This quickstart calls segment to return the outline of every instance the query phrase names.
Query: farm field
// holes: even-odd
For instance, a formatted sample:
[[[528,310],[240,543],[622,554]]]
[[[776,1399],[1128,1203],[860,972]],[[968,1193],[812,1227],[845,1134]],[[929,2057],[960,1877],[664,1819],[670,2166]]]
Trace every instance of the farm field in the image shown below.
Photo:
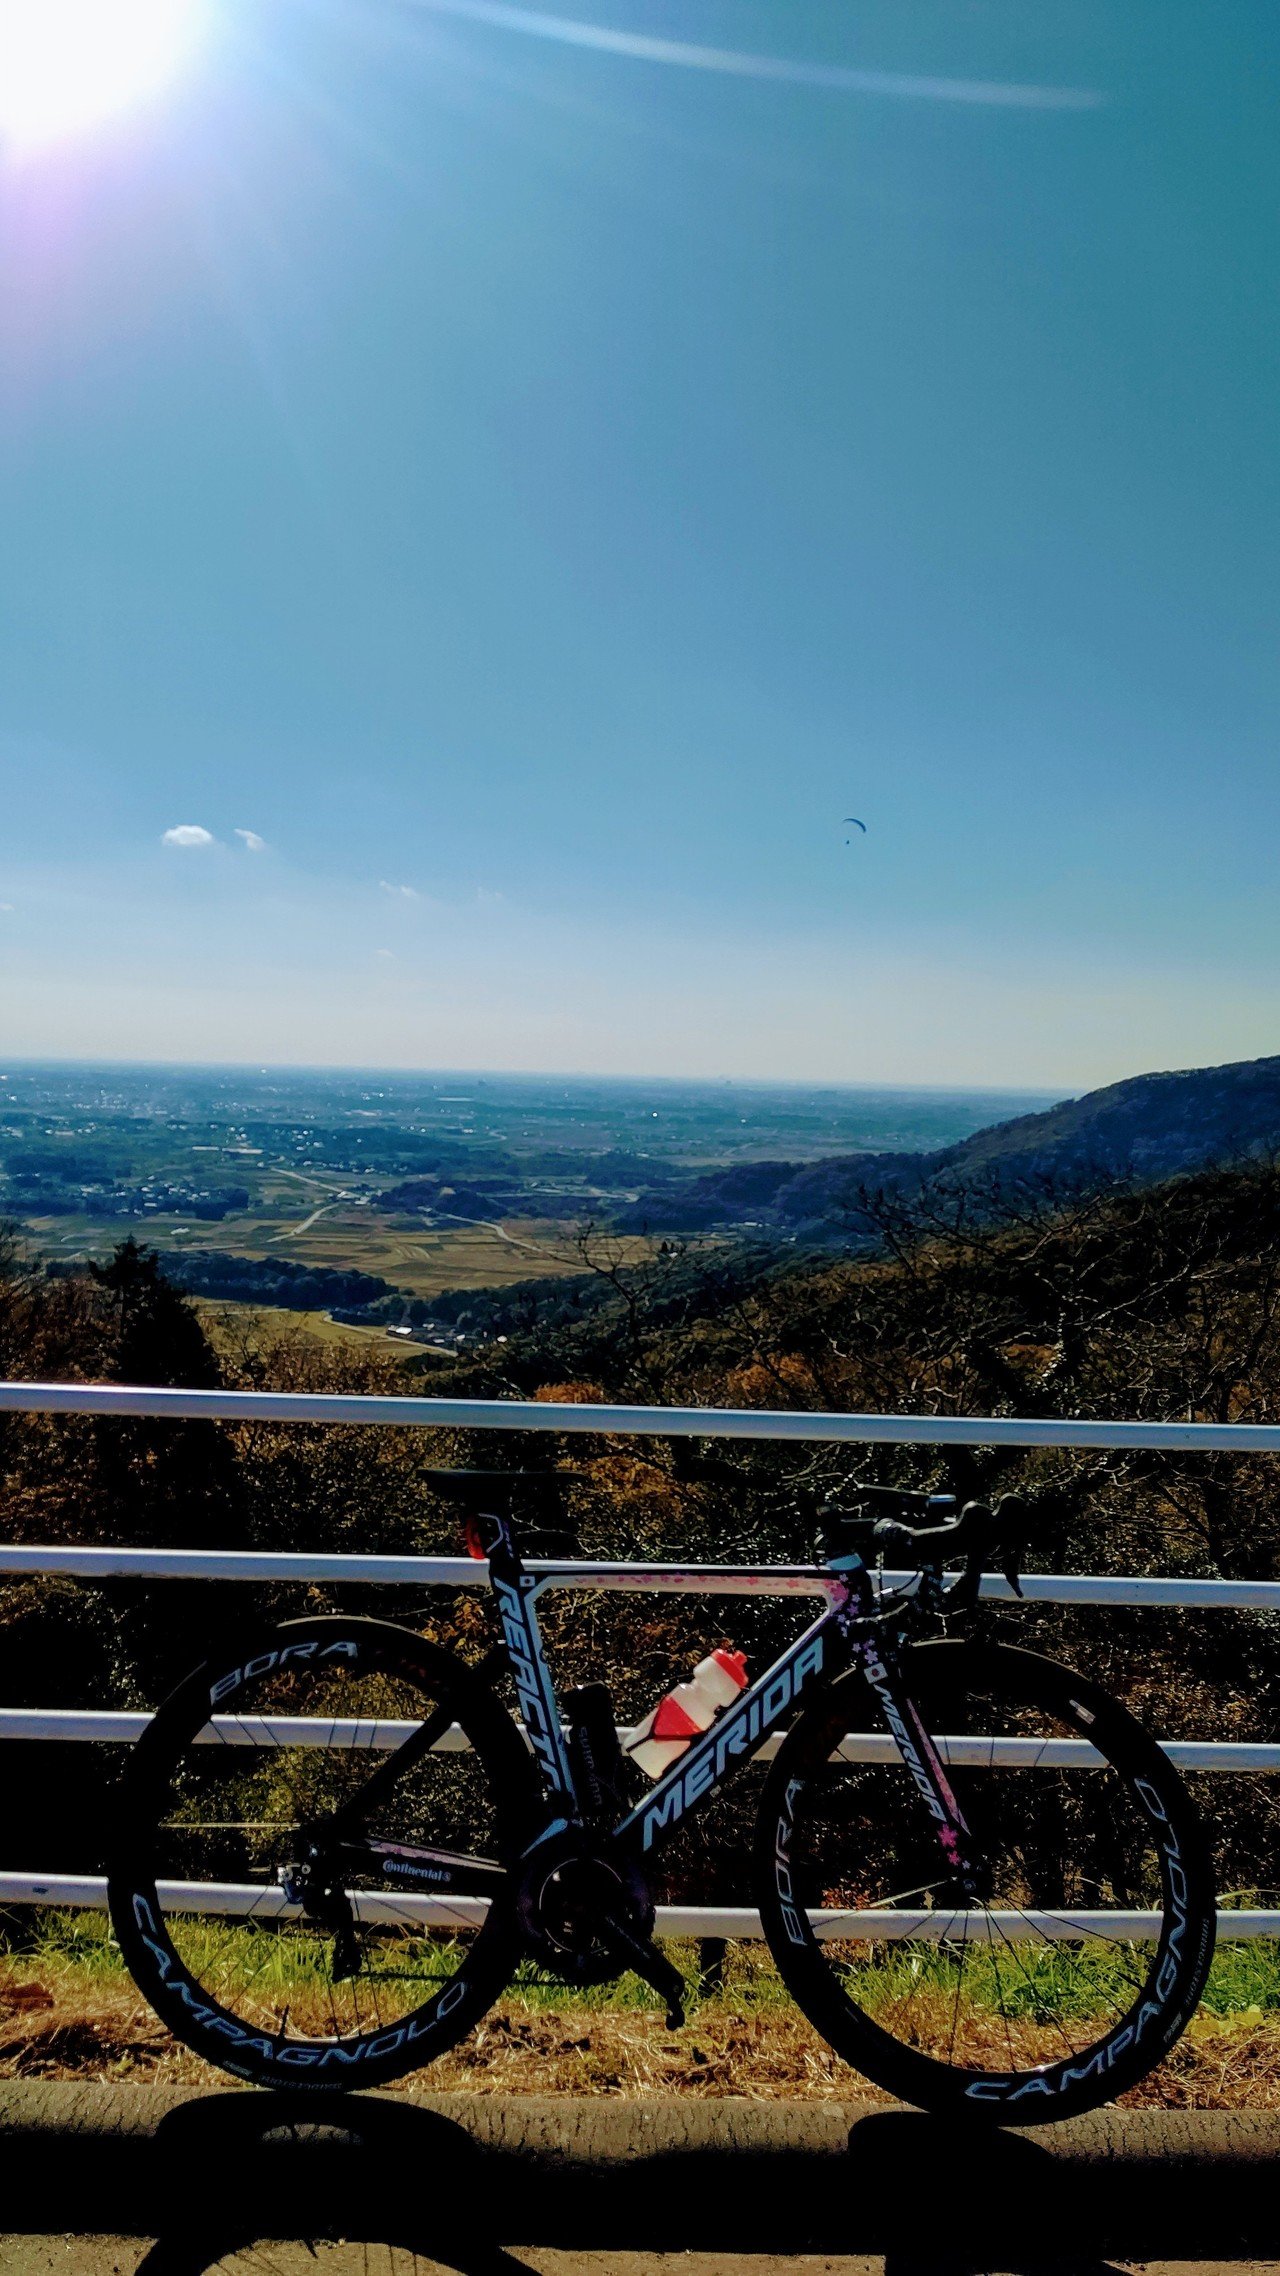
[[[240,1331],[251,1327],[270,1342],[300,1334],[331,1349],[357,1351],[365,1358],[383,1358],[393,1370],[410,1358],[419,1361],[430,1356],[430,1347],[416,1343],[406,1346],[389,1336],[385,1326],[360,1326],[333,1320],[324,1311],[291,1309],[279,1306],[262,1306],[226,1299],[192,1296],[189,1300],[197,1311],[215,1351],[236,1347]]]
[[[1027,1096],[553,1078],[234,1069],[31,1066],[0,1069],[0,1212],[35,1256],[65,1270],[104,1260],[127,1237],[156,1248],[175,1284],[214,1299],[312,1310],[409,1300],[419,1306],[582,1273],[579,1229],[593,1225],[615,1264],[644,1259],[663,1235],[717,1240],[738,1226],[758,1230],[739,1196],[684,1190],[702,1169],[820,1159],[839,1149],[946,1143],[1034,1102]]]
[[[89,1216],[32,1218],[28,1229],[46,1254],[66,1259],[105,1254],[126,1230],[165,1250],[196,1253],[219,1250],[252,1259],[284,1258],[300,1265],[362,1271],[377,1275],[414,1296],[430,1298],[447,1289],[495,1287],[535,1277],[582,1271],[572,1227],[543,1219],[442,1225],[388,1218],[359,1202],[323,1198],[319,1192],[311,1206],[247,1210],[214,1222],[192,1223],[188,1216],[155,1214],[134,1225]],[[636,1237],[622,1245],[628,1255],[642,1256],[648,1244]]]

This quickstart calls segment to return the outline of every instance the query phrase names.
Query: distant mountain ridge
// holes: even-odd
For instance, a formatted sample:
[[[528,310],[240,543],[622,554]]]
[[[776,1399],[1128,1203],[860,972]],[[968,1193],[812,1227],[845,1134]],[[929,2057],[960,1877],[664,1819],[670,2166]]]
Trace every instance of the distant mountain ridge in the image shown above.
[[[820,1239],[844,1228],[862,1190],[911,1192],[939,1181],[950,1187],[1054,1178],[1073,1185],[1123,1175],[1146,1182],[1280,1152],[1280,1055],[1208,1068],[1143,1074],[985,1129],[938,1152],[841,1155],[802,1165],[784,1161],[746,1164],[663,1185],[617,1220],[623,1230],[660,1222],[671,1231],[759,1227]]]

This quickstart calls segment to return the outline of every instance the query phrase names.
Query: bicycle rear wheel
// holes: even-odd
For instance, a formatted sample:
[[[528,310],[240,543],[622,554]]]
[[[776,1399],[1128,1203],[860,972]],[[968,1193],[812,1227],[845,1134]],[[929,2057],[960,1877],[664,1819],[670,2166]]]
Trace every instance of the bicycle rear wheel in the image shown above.
[[[288,1622],[195,1672],[160,1708],[138,1744],[122,1785],[119,1832],[108,1882],[112,1921],[130,1972],[163,2021],[201,2054],[241,2078],[297,2090],[379,2085],[428,2060],[468,2032],[509,1979],[519,1950],[508,1867],[525,1837],[538,1794],[526,1751],[508,1714],[465,1665],[407,1630],[370,1620],[337,1617]],[[432,1728],[392,1779],[369,1785],[430,1722]],[[331,1834],[341,1809],[348,1838]]]
[[[756,1835],[759,1902],[775,1961],[794,1998],[836,2051],[891,2093],[924,2107],[1020,2125],[1058,2119],[1097,2105],[1132,2085],[1170,2050],[1195,2008],[1211,1961],[1215,1917],[1211,1867],[1196,1811],[1164,1753],[1117,1702],[1061,1665],[1012,1646],[944,1642],[914,1647],[903,1655],[904,1685],[939,1747],[983,1872],[982,1902],[970,1902],[955,1884],[920,1787],[879,1718],[873,1692],[856,1670],[831,1687],[791,1729],[769,1774]]]

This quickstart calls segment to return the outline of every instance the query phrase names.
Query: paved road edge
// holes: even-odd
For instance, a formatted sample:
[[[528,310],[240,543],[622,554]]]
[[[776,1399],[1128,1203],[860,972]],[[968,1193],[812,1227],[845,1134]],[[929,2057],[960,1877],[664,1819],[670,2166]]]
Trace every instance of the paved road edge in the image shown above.
[[[569,2242],[868,2252],[915,2247],[1046,2249],[1187,2257],[1280,2247],[1280,2112],[1104,2111],[1066,2126],[999,2133],[968,2131],[911,2112],[827,2101],[396,2094],[288,2101],[264,2093],[49,2081],[0,2082],[0,2200],[6,2229],[156,2233],[175,2217],[235,2233],[368,2234],[431,2243],[456,2232],[501,2243]],[[173,2208],[175,2178],[188,2179],[191,2197]]]

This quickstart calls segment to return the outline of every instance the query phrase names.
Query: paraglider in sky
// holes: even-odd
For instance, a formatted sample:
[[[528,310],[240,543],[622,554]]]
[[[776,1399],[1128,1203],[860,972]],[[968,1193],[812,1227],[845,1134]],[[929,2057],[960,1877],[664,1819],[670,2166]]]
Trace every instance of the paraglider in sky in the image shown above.
[[[866,824],[857,817],[849,816],[844,818],[845,825],[852,824],[857,827],[866,835]],[[852,844],[850,840],[846,840],[846,845]]]

